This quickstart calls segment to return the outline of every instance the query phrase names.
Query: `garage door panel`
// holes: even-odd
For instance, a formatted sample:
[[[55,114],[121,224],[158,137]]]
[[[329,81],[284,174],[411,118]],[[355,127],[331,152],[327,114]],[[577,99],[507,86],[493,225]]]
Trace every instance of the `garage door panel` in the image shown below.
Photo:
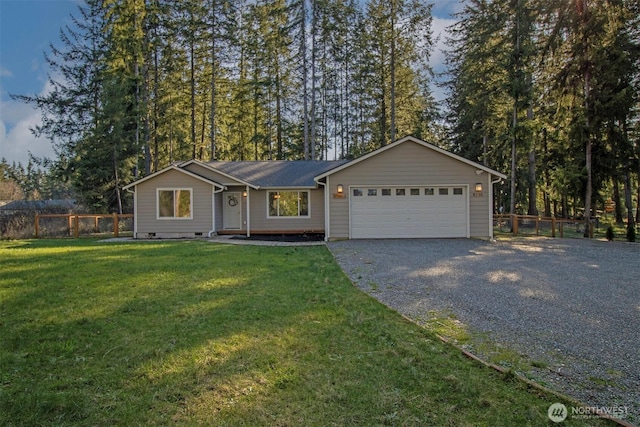
[[[351,238],[404,238],[427,237],[467,237],[468,221],[466,187],[445,187],[423,186],[425,187],[363,187],[350,192],[350,203]]]

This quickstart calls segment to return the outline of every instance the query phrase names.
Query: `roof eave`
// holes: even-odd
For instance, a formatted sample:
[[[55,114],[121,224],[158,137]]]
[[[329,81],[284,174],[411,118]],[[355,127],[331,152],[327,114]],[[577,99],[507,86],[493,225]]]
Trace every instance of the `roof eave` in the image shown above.
[[[242,185],[248,186],[256,190],[260,188],[260,186],[246,181],[215,168],[208,164],[194,159],[193,159],[180,164],[180,168],[185,167],[191,164],[196,164],[205,168],[213,172],[217,173],[235,181],[236,181]]]
[[[437,152],[467,164],[495,176],[506,179],[506,175],[480,164],[450,152],[434,145],[421,140],[412,136],[408,136],[395,141],[395,142],[375,150],[353,160],[314,177],[314,181],[319,182],[320,179],[325,178],[333,174],[385,151],[408,141],[411,141]]]
[[[171,170],[174,170],[192,177],[201,181],[222,189],[226,189],[226,186],[209,179],[201,176],[177,166],[171,165],[161,170],[147,176],[131,183],[123,187],[122,186],[122,190],[127,190],[149,180],[154,178]]]

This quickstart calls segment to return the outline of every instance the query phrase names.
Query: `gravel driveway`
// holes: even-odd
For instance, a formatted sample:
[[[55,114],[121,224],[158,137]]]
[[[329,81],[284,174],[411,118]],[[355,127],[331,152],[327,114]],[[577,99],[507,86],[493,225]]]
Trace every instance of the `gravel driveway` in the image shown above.
[[[590,406],[607,407],[626,407],[625,420],[637,424],[640,420],[640,245],[620,242],[605,242],[574,239],[528,239],[493,242],[466,239],[436,240],[361,240],[330,242],[328,246],[338,262],[357,287],[411,319],[423,323],[436,313],[451,313],[475,334],[509,349],[536,363],[523,374],[546,386],[571,396]],[[471,347],[471,351],[484,357],[481,349]]]

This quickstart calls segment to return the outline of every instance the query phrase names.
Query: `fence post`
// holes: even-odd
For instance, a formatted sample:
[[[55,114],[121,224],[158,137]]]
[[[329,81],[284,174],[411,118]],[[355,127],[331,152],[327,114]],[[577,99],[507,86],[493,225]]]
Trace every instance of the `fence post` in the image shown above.
[[[556,221],[555,216],[552,216],[552,221],[551,219],[552,225],[552,237],[555,238],[556,236]]]
[[[564,220],[561,220],[560,225],[560,238],[563,238],[564,222]]]
[[[77,215],[75,215],[75,220],[74,235],[76,239],[79,238],[79,216]]]
[[[512,214],[511,216],[512,222],[512,231],[513,235],[517,235],[518,233],[518,219],[516,214]]]
[[[535,222],[536,236],[539,236],[539,217],[536,217]]]
[[[114,237],[119,237],[119,231],[118,216],[115,212],[113,215],[113,231]]]
[[[39,214],[36,214],[35,217],[35,238],[38,238],[39,236]]]

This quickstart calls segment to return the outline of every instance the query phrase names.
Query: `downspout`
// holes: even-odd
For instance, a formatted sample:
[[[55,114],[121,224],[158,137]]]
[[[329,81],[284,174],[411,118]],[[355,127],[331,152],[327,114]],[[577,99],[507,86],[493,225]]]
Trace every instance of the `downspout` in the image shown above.
[[[249,191],[250,189],[248,185],[246,185],[246,189],[245,190],[247,195],[246,200],[246,237],[250,237],[250,193]]]
[[[134,211],[133,232],[133,239],[137,238],[137,218],[138,218],[137,214],[138,210],[137,207],[137,191],[132,191],[128,188],[126,191],[133,194],[134,196]],[[138,186],[134,186],[134,188],[136,187]]]
[[[502,181],[502,178],[496,176],[496,180],[490,181],[489,192],[489,201],[488,205],[489,213],[489,236],[490,240],[494,240],[494,234],[493,213],[494,215],[493,208],[493,186],[498,183]],[[491,174],[489,174],[489,181],[491,178]]]
[[[328,185],[329,184],[319,181],[315,181],[324,187],[324,201],[325,199],[324,208],[324,217],[325,235],[324,240],[326,243],[329,239],[330,232],[329,209]]]
[[[216,191],[215,186],[211,186],[215,189],[214,190],[212,194],[212,228],[208,233],[208,238],[210,239],[213,234],[216,233],[215,226],[216,215],[215,212],[216,212],[215,205],[215,194],[221,193],[221,192],[225,190],[225,186]]]

